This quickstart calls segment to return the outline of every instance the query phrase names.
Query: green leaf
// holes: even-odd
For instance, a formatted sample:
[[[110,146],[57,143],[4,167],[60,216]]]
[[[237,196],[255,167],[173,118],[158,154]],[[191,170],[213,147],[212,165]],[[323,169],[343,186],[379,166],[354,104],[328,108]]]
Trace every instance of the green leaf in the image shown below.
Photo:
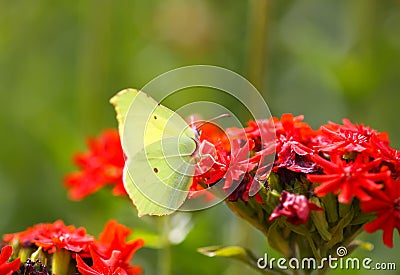
[[[374,249],[374,245],[372,243],[366,242],[359,240],[353,240],[355,241],[351,242],[348,248],[348,250],[353,250],[358,247],[363,248],[365,250],[370,252],[371,251]]]
[[[290,254],[290,250],[288,240],[284,238],[283,233],[282,235],[283,230],[279,225],[279,220],[275,220],[272,224],[269,229],[268,234],[268,242],[270,246],[284,255],[287,256]]]
[[[300,225],[294,225],[288,222],[286,222],[286,225],[294,232],[302,236],[306,239],[313,254],[316,259],[319,260],[321,259],[320,253],[319,253],[312,237],[309,230],[308,230],[304,224]]]
[[[239,246],[225,246],[227,247],[219,246],[212,246],[208,247],[205,247],[197,249],[200,253],[209,257],[224,257],[233,258],[244,261],[248,261],[253,262],[255,259],[251,252],[244,248]]]
[[[341,218],[346,216],[347,214],[350,210],[352,206],[352,203],[339,203],[339,215]]]
[[[261,273],[266,274],[275,274],[272,272],[267,270],[263,270],[257,267],[257,259],[252,252],[242,247],[238,246],[211,246],[209,247],[198,248],[198,252],[206,256],[211,257],[221,257],[230,258],[238,260],[242,262]]]
[[[343,241],[344,238],[343,233],[345,227],[349,225],[352,220],[354,216],[354,208],[351,207],[349,212],[345,215],[331,231],[332,239],[326,243],[327,248],[331,248],[335,245]],[[347,206],[347,204],[344,205]]]
[[[332,239],[332,235],[329,231],[329,226],[326,218],[325,211],[311,211],[310,215],[313,222],[318,232],[322,238],[323,240],[328,241]],[[309,200],[318,206],[322,208],[323,208],[320,201],[317,197],[313,197]]]
[[[338,206],[337,197],[332,193],[330,193],[321,198],[321,200],[324,206],[327,217],[329,223],[336,223],[338,220]]]

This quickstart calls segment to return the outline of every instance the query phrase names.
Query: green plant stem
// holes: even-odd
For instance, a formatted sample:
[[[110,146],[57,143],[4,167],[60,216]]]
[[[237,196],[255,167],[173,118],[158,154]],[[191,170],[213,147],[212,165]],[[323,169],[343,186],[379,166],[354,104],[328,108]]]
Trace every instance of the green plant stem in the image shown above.
[[[259,230],[267,237],[268,235],[268,231],[265,225],[260,223],[256,217],[258,217],[257,216],[254,210],[249,208],[244,205],[244,203],[239,200],[235,202],[226,201],[226,205],[237,215],[242,218],[246,220],[253,226]]]
[[[265,66],[267,57],[268,21],[268,17],[270,4],[269,0],[249,0],[248,27],[247,33],[248,37],[247,42],[248,40],[247,69],[247,76],[251,83],[258,89],[263,90],[265,77]],[[265,97],[265,92],[263,94]]]
[[[68,274],[70,267],[71,256],[69,252],[64,249],[60,249],[53,253],[52,266],[52,272],[53,274],[62,275],[68,275]]]
[[[83,132],[92,132],[98,129],[104,110],[102,109],[104,105],[103,102],[104,98],[108,97],[107,88],[105,85],[108,75],[107,71],[110,66],[111,40],[111,33],[113,1],[109,0],[100,1],[91,0],[82,2],[83,7],[87,10],[93,10],[97,11],[85,13],[82,19],[83,26],[82,27],[83,33],[81,41],[79,56],[77,88],[76,88],[78,103],[79,122]]]
[[[362,226],[360,226],[360,228],[356,230],[353,234],[344,240],[343,244],[342,245],[347,247],[359,234],[361,234],[364,230]]]
[[[170,275],[172,274],[172,270],[171,261],[172,260],[171,253],[171,244],[169,239],[170,227],[170,216],[164,216],[157,218],[159,233],[161,236],[161,249],[159,250],[158,265],[158,273],[156,274],[165,275]]]

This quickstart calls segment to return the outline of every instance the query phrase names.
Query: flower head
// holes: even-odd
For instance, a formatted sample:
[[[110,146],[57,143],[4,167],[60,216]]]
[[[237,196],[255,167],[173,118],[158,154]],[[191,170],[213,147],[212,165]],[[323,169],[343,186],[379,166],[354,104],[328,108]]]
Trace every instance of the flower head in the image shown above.
[[[90,253],[93,264],[91,267],[78,255],[77,258],[77,267],[79,272],[83,275],[138,275],[142,273],[141,268],[136,266],[132,267],[127,267],[127,268],[120,266],[121,260],[120,255],[121,257],[121,252],[117,250],[112,251],[111,256],[106,258],[103,257],[94,250],[95,249],[90,248]]]
[[[49,253],[54,253],[56,250],[65,249],[72,252],[88,252],[88,245],[94,241],[94,237],[86,234],[86,229],[82,228],[76,228],[73,226],[66,226],[60,219],[57,222],[51,223],[38,224],[22,232],[4,235],[3,238],[6,242],[17,241],[24,246],[34,245],[42,248]]]
[[[400,233],[400,181],[388,180],[385,184],[385,188],[381,190],[371,193],[371,199],[366,201],[362,201],[361,208],[364,212],[370,212],[376,214],[377,218],[364,226],[365,231],[370,233],[374,232],[379,229],[383,229],[383,241],[385,245],[389,247],[393,247],[393,232],[396,228]]]
[[[12,251],[11,246],[6,246],[0,255],[0,273],[10,275],[1,271],[13,268],[22,274],[32,275],[65,274],[76,268],[83,274],[107,274],[114,275],[119,274],[136,275],[141,273],[141,268],[130,263],[135,252],[145,244],[142,239],[127,241],[128,236],[131,234],[131,230],[111,219],[106,225],[98,240],[87,234],[84,228],[76,228],[73,226],[65,226],[62,221],[56,221],[55,223],[39,224],[29,228],[26,231],[2,236],[5,242],[12,243],[16,248],[15,255],[23,255],[28,258],[20,267],[19,265],[20,259],[9,263],[5,262],[10,258]],[[47,263],[51,261],[51,263],[47,268],[43,263]],[[93,263],[92,267],[87,266]]]
[[[77,267],[82,275],[92,275],[96,274],[113,275],[134,275],[141,274],[142,270],[139,266],[133,266],[129,264],[135,252],[144,245],[144,241],[142,239],[138,239],[127,242],[126,240],[131,233],[131,230],[125,226],[120,224],[114,220],[110,220],[106,225],[103,231],[99,236],[99,240],[90,246],[90,257],[93,264],[90,268],[85,261],[78,254],[77,259]]]
[[[269,219],[270,222],[282,216],[287,216],[287,221],[295,225],[298,225],[307,222],[311,210],[323,211],[324,210],[311,202],[303,195],[298,195],[290,193],[286,191],[283,191],[279,200],[279,203],[272,213]]]
[[[71,199],[78,200],[83,198],[97,191],[105,185],[114,185],[113,191],[114,195],[126,195],[126,192],[124,188],[122,178],[124,163],[124,156],[121,145],[119,135],[117,130],[106,130],[97,138],[89,138],[88,143],[89,151],[85,153],[77,153],[74,159],[75,164],[82,170],[69,174],[65,179],[65,185],[69,190],[69,195]]]
[[[321,126],[321,131],[327,139],[328,142],[319,146],[320,150],[328,152],[336,151],[347,152],[359,152],[370,151],[371,147],[371,138],[378,138],[388,143],[389,141],[386,133],[379,133],[378,131],[374,130],[367,126],[363,125],[353,124],[349,119],[343,119],[343,125],[336,124],[331,122],[327,125]]]
[[[336,194],[340,192],[339,197],[339,202],[345,203],[349,203],[354,196],[361,200],[366,200],[370,199],[369,192],[373,192],[382,188],[383,185],[378,183],[388,180],[390,177],[390,170],[385,170],[374,173],[374,170],[378,169],[381,162],[380,158],[373,161],[370,161],[360,154],[356,156],[356,160],[348,162],[343,160],[341,156],[336,154],[332,156],[330,161],[326,160],[318,155],[311,156],[318,166],[323,167],[324,175],[308,174],[307,178],[310,182],[317,183],[322,183],[315,190],[316,194],[321,197],[331,192]]]
[[[144,241],[142,239],[138,239],[127,242],[126,238],[127,239],[130,235],[132,230],[114,220],[110,220],[106,225],[102,233],[100,234],[99,239],[96,243],[96,251],[100,254],[106,257],[110,257],[113,251],[119,251],[120,253],[119,258],[125,263],[129,263],[135,252],[144,245]]]
[[[19,269],[20,263],[20,259],[16,259],[10,262],[9,261],[13,251],[12,246],[8,245],[1,249],[0,258],[0,274],[9,275],[10,275],[15,271]]]

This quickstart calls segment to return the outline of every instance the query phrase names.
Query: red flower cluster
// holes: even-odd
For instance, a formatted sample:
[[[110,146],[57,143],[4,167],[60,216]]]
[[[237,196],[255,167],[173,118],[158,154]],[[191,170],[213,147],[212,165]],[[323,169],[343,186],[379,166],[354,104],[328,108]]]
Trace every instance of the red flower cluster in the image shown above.
[[[126,240],[131,233],[130,229],[112,220],[108,222],[98,240],[87,234],[85,228],[76,228],[73,226],[67,226],[61,221],[57,221],[53,223],[39,224],[32,227],[22,232],[4,235],[3,240],[9,243],[19,243],[19,249],[23,249],[27,247],[41,247],[49,256],[60,251],[66,251],[70,253],[73,258],[76,258],[76,266],[81,275],[102,274],[119,274],[134,275],[141,274],[141,268],[137,266],[131,266],[130,262],[136,250],[142,247],[145,242],[141,239],[134,240],[127,242]],[[9,258],[11,254],[6,246],[5,257]],[[0,257],[0,272],[3,265],[1,261],[2,257]],[[89,268],[90,262],[94,264]],[[13,261],[12,266],[17,266]]]
[[[75,164],[82,170],[69,174],[65,179],[65,185],[69,190],[70,199],[79,200],[97,191],[105,185],[114,185],[113,191],[114,195],[126,195],[126,192],[124,188],[122,178],[124,163],[124,157],[120,141],[120,138],[117,130],[106,130],[97,138],[89,138],[88,143],[89,151],[85,153],[79,153],[75,155],[74,160]]]
[[[86,229],[82,228],[76,228],[73,226],[67,226],[60,220],[53,223],[38,224],[29,228],[22,232],[3,235],[3,241],[10,243],[16,240],[17,241],[24,246],[30,246],[34,245],[37,247],[41,247],[49,253],[54,253],[56,250],[65,249],[69,251],[78,253],[83,252],[87,252],[89,244],[94,243],[94,238],[86,233]]]
[[[19,269],[20,265],[20,259],[16,259],[10,262],[8,261],[11,257],[13,251],[11,246],[7,245],[1,249],[0,258],[0,274],[9,275],[10,275],[15,271]]]
[[[255,180],[260,184],[268,179],[260,177],[259,172],[268,167],[272,167],[272,172],[278,176],[283,189],[296,179],[306,176],[309,182],[305,193],[300,196],[296,196],[285,191],[281,195],[280,202],[269,220],[273,220],[280,216],[289,216],[288,221],[297,224],[307,222],[309,209],[313,209],[305,199],[313,194],[322,197],[329,193],[337,194],[340,203],[349,203],[355,198],[361,201],[361,206],[364,211],[374,213],[378,216],[376,220],[365,226],[365,231],[372,232],[378,229],[384,229],[384,243],[389,246],[393,246],[392,235],[394,228],[400,229],[400,152],[390,146],[390,142],[386,133],[381,133],[366,126],[351,123],[348,119],[344,119],[342,125],[331,122],[315,131],[303,121],[303,116],[294,117],[290,114],[285,114],[280,119],[276,118],[264,121],[250,121],[248,125],[244,130],[246,134],[244,138],[232,135],[236,129],[226,129],[233,149],[216,145],[215,164],[205,173],[195,178],[194,184],[211,185],[223,179],[227,191],[234,181],[240,181],[239,185],[229,197],[231,201],[239,200],[248,201],[250,192]],[[260,142],[261,133],[270,131],[272,121],[275,126],[276,139],[274,145]],[[275,159],[269,162],[261,161],[271,155],[275,145],[276,154]],[[255,197],[259,202],[263,203],[260,197]],[[293,186],[289,186],[289,190],[294,190]]]

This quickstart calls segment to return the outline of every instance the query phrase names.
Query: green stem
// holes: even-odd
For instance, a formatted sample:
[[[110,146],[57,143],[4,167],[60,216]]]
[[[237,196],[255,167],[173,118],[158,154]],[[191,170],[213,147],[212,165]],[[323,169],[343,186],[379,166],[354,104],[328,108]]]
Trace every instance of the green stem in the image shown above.
[[[265,225],[266,224],[261,224],[257,218],[257,215],[254,209],[250,208],[241,201],[239,200],[235,202],[226,201],[226,205],[237,215],[242,218],[246,220],[253,226],[259,230],[267,237],[268,235],[268,231]]]
[[[44,253],[42,247],[39,247],[36,251],[31,254],[31,260],[34,261],[38,260],[43,264],[47,266],[48,264],[47,260],[46,253]]]
[[[165,275],[171,275],[172,273],[171,258],[171,244],[169,239],[170,227],[170,216],[165,216],[157,218],[158,220],[159,233],[161,236],[161,249],[159,250],[158,265],[158,273],[156,274]]]
[[[90,0],[88,1],[83,1],[82,5],[85,10],[94,10],[97,12],[87,12],[82,19],[82,36],[79,55],[79,62],[77,70],[77,74],[78,78],[76,90],[78,102],[78,110],[80,126],[84,132],[93,132],[97,130],[99,126],[99,121],[102,121],[102,114],[104,113],[103,104],[104,98],[108,97],[106,84],[106,80],[109,75],[111,46],[111,34],[113,1],[109,0],[100,1]]]
[[[22,262],[24,262],[29,258],[30,258],[32,253],[34,252],[32,248],[21,248],[18,253],[18,256],[16,257],[20,258],[21,263]]]
[[[247,72],[248,79],[257,89],[261,89],[264,87],[265,65],[267,57],[267,46],[268,18],[270,2],[269,0],[250,0],[249,3],[248,35],[248,39]]]
[[[361,225],[356,231],[347,238],[344,240],[342,245],[346,247],[348,247],[351,242],[360,234],[364,231],[363,227]]]
[[[52,272],[53,274],[62,275],[68,275],[69,270],[70,266],[71,256],[69,252],[67,250],[63,249],[57,249],[57,251],[53,254],[52,263]]]

